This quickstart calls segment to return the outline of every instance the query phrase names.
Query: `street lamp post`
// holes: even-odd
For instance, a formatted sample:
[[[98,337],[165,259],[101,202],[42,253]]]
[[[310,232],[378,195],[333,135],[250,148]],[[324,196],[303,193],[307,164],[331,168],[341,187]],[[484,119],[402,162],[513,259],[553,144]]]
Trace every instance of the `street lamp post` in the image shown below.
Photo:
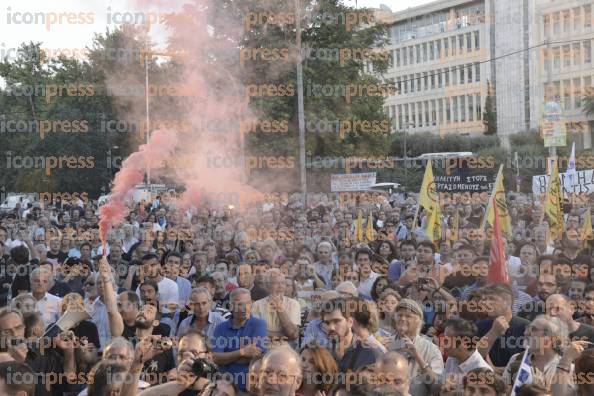
[[[407,133],[410,126],[414,126],[414,123],[408,122],[403,126],[405,126],[404,131],[404,155],[403,153],[404,161],[405,185],[405,192],[409,191],[408,190],[408,185],[407,154]]]

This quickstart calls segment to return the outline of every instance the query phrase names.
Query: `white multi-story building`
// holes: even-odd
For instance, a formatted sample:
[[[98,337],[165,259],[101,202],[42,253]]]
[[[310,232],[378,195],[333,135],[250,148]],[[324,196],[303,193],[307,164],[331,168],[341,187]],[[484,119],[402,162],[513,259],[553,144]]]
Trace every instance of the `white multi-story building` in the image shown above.
[[[397,131],[438,133],[442,135],[450,133],[476,135],[484,133],[483,111],[489,90],[496,96],[495,107],[497,111],[497,132],[505,146],[509,147],[508,135],[540,127],[546,88],[554,86],[568,122],[568,133],[576,133],[578,148],[591,148],[594,137],[594,121],[583,113],[581,105],[584,94],[594,95],[592,84],[594,73],[592,61],[594,0],[439,0],[428,4],[395,13],[389,27],[390,44],[385,48],[392,54],[393,64],[384,77],[396,82],[397,94],[385,100],[385,111],[391,117],[393,130]]]
[[[594,67],[592,57],[592,49],[594,45],[594,0],[533,0],[535,4],[533,22],[531,26],[530,47],[538,47],[530,67],[531,72],[530,97],[531,126],[536,129],[541,121],[546,92],[557,94],[557,100],[563,109],[563,115],[567,123],[567,135],[574,134],[577,148],[590,150],[593,146],[594,134],[594,117],[584,115],[582,101],[585,95],[593,96]],[[548,45],[540,45],[547,41]]]
[[[385,48],[392,54],[393,66],[384,77],[395,81],[397,94],[387,99],[385,103],[386,112],[392,119],[394,130],[405,130],[412,133],[419,132],[473,134],[482,134],[485,130],[482,115],[492,72],[487,61],[490,56],[491,40],[485,7],[486,0],[442,0],[396,13],[389,29],[391,43]]]

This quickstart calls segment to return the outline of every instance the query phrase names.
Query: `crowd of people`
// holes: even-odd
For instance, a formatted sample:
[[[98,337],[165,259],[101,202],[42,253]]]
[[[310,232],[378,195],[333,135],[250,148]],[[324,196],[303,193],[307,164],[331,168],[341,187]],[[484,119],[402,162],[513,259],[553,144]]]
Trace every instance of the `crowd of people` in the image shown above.
[[[594,393],[594,236],[584,230],[594,204],[594,194],[564,205],[565,233],[557,238],[551,237],[540,200],[524,194],[506,194],[514,235],[504,240],[509,283],[489,282],[491,233],[482,226],[487,203],[482,195],[442,197],[442,240],[432,243],[424,233],[425,215],[417,210],[415,199],[374,192],[342,196],[334,194],[274,194],[240,209],[220,202],[183,209],[174,201],[158,196],[132,205],[124,223],[111,229],[104,244],[99,238],[99,209],[96,201],[77,199],[27,203],[0,214],[0,394],[24,396],[239,395],[277,396],[388,395],[586,396]]]

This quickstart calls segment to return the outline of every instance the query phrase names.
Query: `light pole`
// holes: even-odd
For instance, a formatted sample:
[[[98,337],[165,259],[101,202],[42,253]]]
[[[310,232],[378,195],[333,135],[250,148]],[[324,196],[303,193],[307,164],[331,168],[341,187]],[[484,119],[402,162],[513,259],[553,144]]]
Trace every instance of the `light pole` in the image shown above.
[[[305,133],[304,110],[303,87],[302,53],[301,50],[301,23],[300,0],[295,0],[295,7],[296,39],[296,46],[298,51],[297,58],[297,85],[298,107],[299,142],[300,168],[300,176],[301,190],[304,195],[304,199],[306,198],[307,192],[306,172],[305,155]]]
[[[407,192],[408,182],[408,172],[407,167],[408,169],[407,162],[407,135],[408,129],[410,126],[414,126],[414,123],[408,122],[407,122],[403,125],[405,126],[404,131],[404,155],[403,153],[404,161],[405,185],[405,192]]]

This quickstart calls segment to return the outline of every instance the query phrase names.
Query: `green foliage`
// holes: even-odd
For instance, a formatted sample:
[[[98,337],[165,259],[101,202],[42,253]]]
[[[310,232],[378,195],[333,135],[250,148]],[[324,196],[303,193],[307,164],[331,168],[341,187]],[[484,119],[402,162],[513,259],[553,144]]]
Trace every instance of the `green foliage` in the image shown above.
[[[488,82],[488,94],[485,101],[485,108],[483,114],[483,122],[486,127],[485,135],[497,135],[497,121],[496,102],[490,82]]]

